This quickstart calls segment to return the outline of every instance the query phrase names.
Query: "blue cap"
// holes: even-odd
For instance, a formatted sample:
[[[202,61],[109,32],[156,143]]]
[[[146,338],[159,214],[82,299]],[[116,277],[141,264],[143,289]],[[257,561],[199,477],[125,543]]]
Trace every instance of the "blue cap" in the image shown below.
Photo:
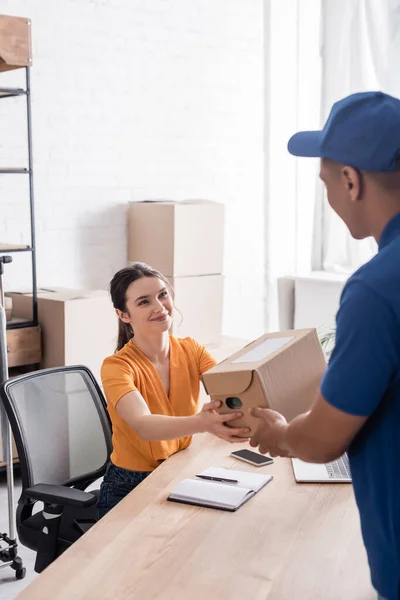
[[[366,92],[351,95],[335,103],[322,131],[308,131],[300,132],[292,136],[288,144],[288,151],[295,156],[327,158],[346,165],[352,166],[361,170],[376,172],[394,172],[398,167],[397,162],[400,157],[400,100],[381,92]]]

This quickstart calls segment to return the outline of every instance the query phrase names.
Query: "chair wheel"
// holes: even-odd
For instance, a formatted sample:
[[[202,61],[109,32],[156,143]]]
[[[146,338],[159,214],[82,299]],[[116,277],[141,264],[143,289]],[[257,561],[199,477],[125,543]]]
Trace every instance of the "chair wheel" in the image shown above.
[[[17,570],[15,575],[18,580],[24,579],[26,574],[26,568],[22,568]]]

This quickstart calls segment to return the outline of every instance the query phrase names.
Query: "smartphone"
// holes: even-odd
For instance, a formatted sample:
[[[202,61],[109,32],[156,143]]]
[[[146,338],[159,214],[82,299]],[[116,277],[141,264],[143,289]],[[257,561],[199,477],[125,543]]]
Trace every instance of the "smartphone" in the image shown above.
[[[274,462],[274,461],[271,457],[265,456],[255,452],[245,449],[240,450],[231,452],[231,456],[248,463],[257,466],[263,466],[268,465]]]

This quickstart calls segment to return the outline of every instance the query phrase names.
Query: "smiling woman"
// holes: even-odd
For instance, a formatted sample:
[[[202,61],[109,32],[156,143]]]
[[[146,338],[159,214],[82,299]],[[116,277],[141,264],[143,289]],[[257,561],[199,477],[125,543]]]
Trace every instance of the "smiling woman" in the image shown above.
[[[202,374],[217,363],[204,347],[191,338],[181,339],[168,335],[174,315],[173,292],[166,276],[142,263],[136,263],[119,271],[112,280],[110,286],[111,298],[119,320],[117,352],[104,360],[101,372],[102,381],[113,429],[113,450],[110,464],[101,487],[98,509],[101,517],[140,483],[146,476],[171,455],[187,447],[193,434],[207,431],[229,442],[242,442],[248,430],[241,428],[227,428],[224,423],[242,415],[239,411],[229,415],[220,415],[215,411],[216,403],[207,403],[199,413],[200,379]]]
[[[149,332],[145,324],[157,322],[166,323],[169,329],[172,320],[173,302],[173,291],[168,281],[161,273],[142,263],[134,263],[133,265],[118,272],[111,281],[110,288],[111,297],[119,319],[117,351],[121,350],[125,344],[134,338],[134,326],[138,331],[139,336],[145,335]]]

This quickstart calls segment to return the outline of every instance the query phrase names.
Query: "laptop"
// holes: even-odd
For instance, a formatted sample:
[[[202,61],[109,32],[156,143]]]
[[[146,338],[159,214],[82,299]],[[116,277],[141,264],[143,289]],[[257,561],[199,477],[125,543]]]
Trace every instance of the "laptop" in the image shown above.
[[[295,479],[298,483],[351,483],[351,477],[348,457],[346,454],[331,462],[324,464],[307,463],[299,459],[293,458],[292,463]]]

